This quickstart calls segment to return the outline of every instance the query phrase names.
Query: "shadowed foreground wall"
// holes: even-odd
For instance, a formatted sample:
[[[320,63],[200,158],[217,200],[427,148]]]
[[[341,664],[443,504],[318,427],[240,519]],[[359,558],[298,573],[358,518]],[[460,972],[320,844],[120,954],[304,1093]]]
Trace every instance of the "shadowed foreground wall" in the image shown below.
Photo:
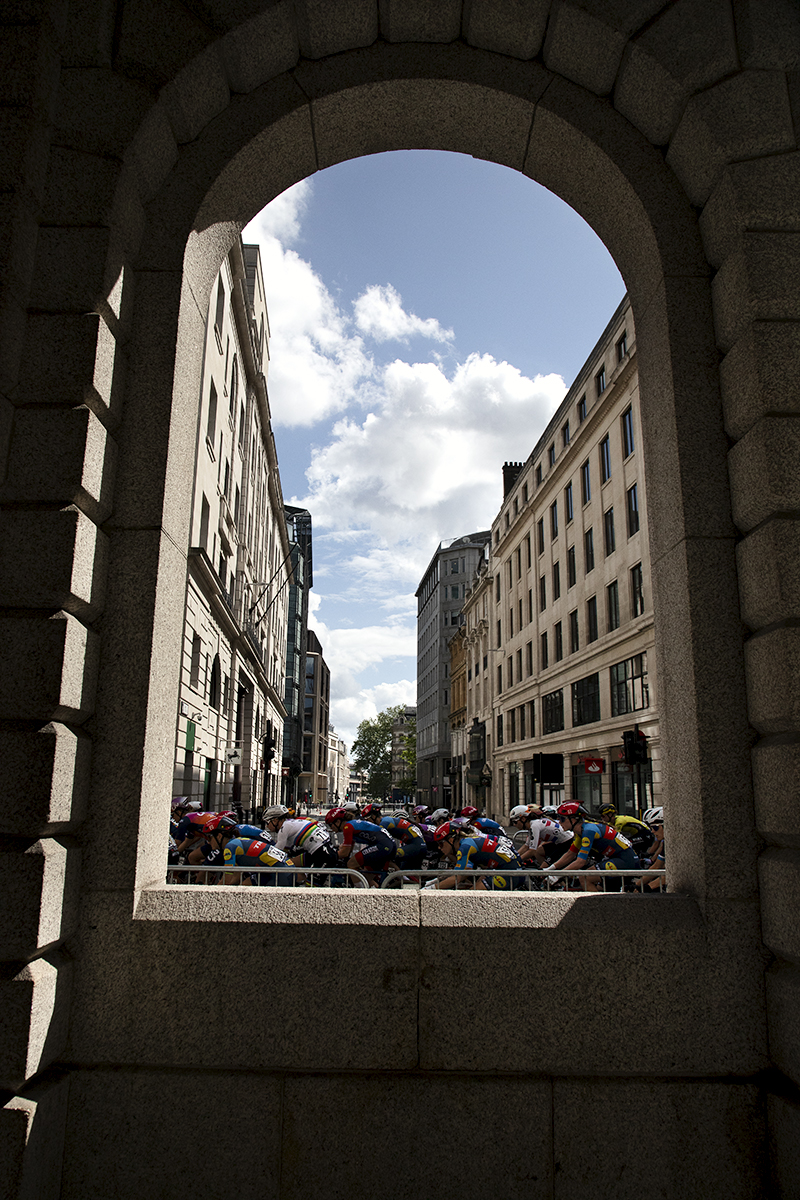
[[[0,980],[0,1153],[9,1197],[171,1196],[187,1189],[184,1146],[191,1130],[207,1145],[228,1128],[250,1153],[210,1153],[189,1186],[202,1197],[374,1194],[377,1178],[394,1195],[425,1195],[435,1177],[468,1196],[567,1196],[640,1194],[641,1163],[633,1176],[629,1130],[654,1128],[652,1173],[665,1197],[797,1195],[800,1134],[800,885],[797,516],[799,511],[800,10],[793,0],[449,0],[432,6],[413,0],[162,0],[11,0],[3,9],[0,85],[4,162],[0,288],[0,504],[2,508],[0,733],[7,784],[0,807],[0,912],[5,935]],[[623,274],[636,318],[664,746],[671,897],[443,897],[238,894],[162,887],[203,328],[211,280],[240,225],[293,182],[349,156],[410,147],[456,150],[517,168],[573,204],[604,240]],[[395,1133],[368,1162],[360,1141],[375,1117]],[[718,851],[724,828],[737,838],[736,869]]]

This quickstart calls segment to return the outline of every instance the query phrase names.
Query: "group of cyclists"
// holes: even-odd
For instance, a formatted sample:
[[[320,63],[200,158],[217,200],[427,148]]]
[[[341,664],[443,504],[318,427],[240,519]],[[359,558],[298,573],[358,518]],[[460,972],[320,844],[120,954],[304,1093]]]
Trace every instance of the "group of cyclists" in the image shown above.
[[[553,807],[518,805],[509,812],[510,830],[467,805],[452,815],[448,809],[420,806],[383,813],[383,806],[372,801],[360,808],[352,801],[329,810],[324,816],[300,817],[281,803],[264,809],[257,825],[245,823],[235,811],[207,812],[187,797],[173,798],[167,881],[252,886],[348,886],[354,871],[375,888],[386,882],[409,882],[430,889],[514,890],[532,885],[538,889],[579,887],[586,891],[636,891],[646,895],[663,893],[665,856],[662,807],[648,808],[642,819],[619,813],[607,802],[595,816],[576,801]],[[181,866],[195,869],[186,873],[170,869]],[[561,872],[592,872],[572,877]]]

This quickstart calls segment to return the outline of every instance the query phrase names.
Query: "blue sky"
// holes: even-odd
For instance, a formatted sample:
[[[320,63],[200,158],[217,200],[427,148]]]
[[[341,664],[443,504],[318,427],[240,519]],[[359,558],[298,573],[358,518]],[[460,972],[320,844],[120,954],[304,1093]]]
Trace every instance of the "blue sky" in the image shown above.
[[[425,151],[403,151],[352,160],[317,174],[278,197],[242,232],[245,242],[260,244],[271,326],[269,394],[285,500],[311,510],[314,530],[313,623],[331,670],[331,720],[349,747],[360,721],[393,703],[416,703],[416,606],[414,590],[439,541],[490,526],[501,500],[502,461],[524,460],[624,294],[624,283],[605,248],[581,218],[554,196],[514,171],[460,155]]]

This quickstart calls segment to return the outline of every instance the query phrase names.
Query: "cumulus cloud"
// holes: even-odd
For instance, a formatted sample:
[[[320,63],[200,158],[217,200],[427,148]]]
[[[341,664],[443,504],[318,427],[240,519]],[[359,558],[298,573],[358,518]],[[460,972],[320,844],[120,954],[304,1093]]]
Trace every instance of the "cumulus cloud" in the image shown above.
[[[369,527],[372,536],[370,548],[351,554],[347,565],[365,577],[391,570],[394,578],[417,579],[437,541],[488,527],[502,499],[501,467],[504,460],[525,460],[565,393],[564,381],[557,374],[527,379],[517,368],[486,355],[472,354],[448,376],[439,364],[394,361],[371,392],[373,408],[362,421],[347,416],[335,424],[329,444],[315,448],[307,475],[310,490],[302,503],[312,511],[316,526],[339,530]],[[398,556],[396,547],[407,544],[417,549],[411,557]]]
[[[379,342],[391,340],[407,341],[410,336],[420,336],[442,342],[450,341],[454,336],[452,328],[445,330],[435,318],[422,319],[403,310],[401,295],[389,284],[384,286],[372,285],[356,299],[353,305],[356,324],[361,333]]]

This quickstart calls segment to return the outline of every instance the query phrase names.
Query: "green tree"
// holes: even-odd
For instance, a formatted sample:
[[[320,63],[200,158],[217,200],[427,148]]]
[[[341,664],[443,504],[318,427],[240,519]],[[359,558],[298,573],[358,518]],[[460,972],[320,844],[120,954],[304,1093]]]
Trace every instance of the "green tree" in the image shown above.
[[[390,794],[392,785],[392,726],[404,710],[404,705],[395,705],[381,712],[373,719],[361,721],[352,749],[351,759],[354,770],[368,774],[370,796],[376,799],[384,799]],[[408,747],[404,747],[404,760],[410,764]],[[414,725],[414,772],[416,758]],[[407,743],[410,735],[406,735]]]

